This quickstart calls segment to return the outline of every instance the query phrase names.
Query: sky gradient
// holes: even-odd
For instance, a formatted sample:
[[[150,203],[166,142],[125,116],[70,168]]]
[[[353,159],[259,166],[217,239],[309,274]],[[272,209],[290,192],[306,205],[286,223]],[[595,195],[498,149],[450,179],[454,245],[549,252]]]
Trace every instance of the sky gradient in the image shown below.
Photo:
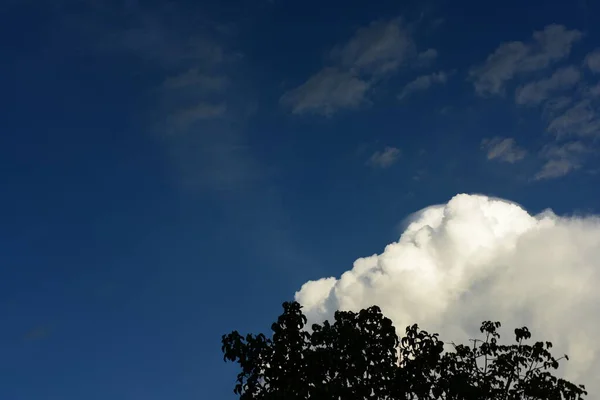
[[[558,216],[582,218],[591,238],[599,237],[592,214],[600,214],[600,23],[600,4],[595,0],[503,3],[429,1],[425,2],[255,1],[192,2],[61,0],[55,1],[7,0],[0,11],[0,47],[5,51],[0,68],[0,247],[0,399],[233,399],[235,368],[222,362],[220,336],[234,329],[244,332],[263,332],[306,281],[342,275],[358,258],[381,253],[406,230],[408,216],[430,205],[446,204],[458,193],[478,193],[519,203],[529,219],[550,207]],[[594,271],[595,241],[581,248],[587,264],[577,271]],[[477,313],[494,320],[497,309]],[[600,303],[590,296],[589,311]],[[482,211],[471,204],[472,216]]]

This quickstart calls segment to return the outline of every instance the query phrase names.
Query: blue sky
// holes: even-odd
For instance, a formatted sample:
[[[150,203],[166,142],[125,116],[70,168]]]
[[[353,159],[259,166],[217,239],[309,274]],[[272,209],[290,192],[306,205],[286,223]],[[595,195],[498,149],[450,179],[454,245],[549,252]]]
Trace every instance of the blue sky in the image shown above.
[[[400,235],[403,218],[426,206],[446,202],[457,193],[482,193],[515,201],[534,213],[550,207],[559,214],[599,213],[600,60],[600,25],[593,22],[600,9],[596,1],[560,2],[411,2],[285,1],[161,2],[71,0],[47,1],[8,0],[0,16],[0,46],[4,51],[0,71],[0,179],[2,183],[0,237],[0,377],[0,399],[233,399],[234,368],[222,362],[220,336],[230,331],[266,331],[286,300],[307,280],[341,273],[359,256],[376,253]]]

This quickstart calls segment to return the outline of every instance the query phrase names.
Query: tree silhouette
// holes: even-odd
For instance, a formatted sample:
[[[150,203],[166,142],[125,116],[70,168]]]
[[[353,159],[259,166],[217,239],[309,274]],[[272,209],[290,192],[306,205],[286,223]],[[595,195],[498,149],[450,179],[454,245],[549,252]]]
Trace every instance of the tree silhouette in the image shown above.
[[[550,371],[558,368],[560,360],[568,357],[554,358],[549,350],[553,345],[549,342],[524,343],[532,336],[526,327],[515,329],[516,344],[502,345],[498,343],[500,322],[484,321],[481,326],[482,339],[472,339],[470,345],[448,343],[447,352],[437,334],[431,334],[414,325],[407,327],[403,338],[399,339],[390,319],[384,317],[377,305],[357,312],[335,312],[333,324],[326,320],[322,325],[314,324],[311,332],[304,329],[307,321],[298,302],[287,302],[282,305],[285,311],[272,326],[272,339],[263,334],[242,336],[236,331],[222,337],[222,347],[225,360],[237,362],[241,368],[234,391],[241,399],[281,400],[320,399],[435,400],[439,399],[454,400],[580,399],[587,394],[585,387],[554,376]]]

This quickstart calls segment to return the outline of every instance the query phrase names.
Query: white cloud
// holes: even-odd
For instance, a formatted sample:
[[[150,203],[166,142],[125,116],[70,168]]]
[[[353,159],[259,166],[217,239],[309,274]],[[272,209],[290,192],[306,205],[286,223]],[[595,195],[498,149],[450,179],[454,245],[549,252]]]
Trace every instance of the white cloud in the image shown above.
[[[600,48],[597,48],[586,56],[585,63],[585,64],[591,71],[596,73],[600,73]]]
[[[481,148],[487,152],[487,159],[492,160],[496,159],[503,162],[514,163],[521,160],[526,156],[527,152],[516,144],[516,141],[512,138],[495,137],[490,139],[487,138],[482,140]]]
[[[528,42],[514,41],[501,44],[486,60],[483,64],[471,68],[469,75],[474,84],[476,92],[481,95],[504,94],[505,84],[518,74],[541,70],[562,59],[569,55],[572,45],[582,37],[582,33],[576,30],[569,30],[561,25],[553,24],[547,26],[541,31],[536,31]]]
[[[561,68],[554,72],[551,77],[534,82],[529,83],[517,89],[515,99],[517,104],[537,105],[548,98],[552,92],[569,89],[579,82],[581,75],[578,69],[572,66],[569,67]]]
[[[534,339],[551,340],[557,355],[568,354],[572,359],[564,364],[566,377],[586,385],[594,399],[600,392],[600,344],[597,340],[600,328],[600,219],[593,217],[565,218],[548,211],[538,215],[531,215],[516,204],[483,196],[462,194],[455,197],[446,204],[427,208],[414,215],[398,242],[390,243],[381,254],[357,259],[352,268],[336,279],[331,277],[305,283],[294,297],[303,305],[310,322],[318,322],[331,317],[336,309],[356,310],[376,304],[392,319],[400,334],[407,325],[418,322],[422,328],[440,333],[445,340],[465,341],[474,335],[479,336],[478,327],[482,320],[500,320],[503,324],[504,340],[512,340],[511,329],[525,325],[533,331]]]
[[[311,78],[300,86],[284,94],[280,100],[281,104],[290,107],[294,114],[300,114],[308,112],[324,115],[330,115],[340,108],[354,108],[361,104],[369,87],[368,83],[362,80],[352,73],[342,71],[336,68],[325,68]]]
[[[400,149],[393,147],[388,146],[382,151],[377,151],[373,153],[367,162],[367,165],[374,167],[381,168],[387,168],[396,163],[401,155]]]
[[[415,79],[407,84],[397,98],[402,99],[410,95],[415,92],[419,91],[423,91],[429,89],[432,85],[437,84],[445,84],[448,78],[448,74],[442,71],[436,73],[425,75],[420,76]]]

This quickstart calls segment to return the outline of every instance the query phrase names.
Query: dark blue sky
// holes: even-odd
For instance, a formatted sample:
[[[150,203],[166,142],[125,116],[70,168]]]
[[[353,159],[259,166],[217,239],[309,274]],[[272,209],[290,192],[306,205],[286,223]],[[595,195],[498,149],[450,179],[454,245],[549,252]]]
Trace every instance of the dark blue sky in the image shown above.
[[[407,215],[429,205],[443,203],[457,193],[483,193],[516,201],[534,213],[550,207],[559,214],[599,212],[600,181],[597,140],[600,136],[600,54],[593,51],[600,46],[600,8],[597,1],[559,2],[415,2],[281,1],[159,2],[72,0],[44,1],[8,0],[0,15],[0,180],[2,184],[0,224],[0,399],[233,399],[234,368],[221,361],[220,336],[230,331],[266,331],[286,300],[307,280],[345,271],[355,258],[377,252],[400,235],[400,223]]]

